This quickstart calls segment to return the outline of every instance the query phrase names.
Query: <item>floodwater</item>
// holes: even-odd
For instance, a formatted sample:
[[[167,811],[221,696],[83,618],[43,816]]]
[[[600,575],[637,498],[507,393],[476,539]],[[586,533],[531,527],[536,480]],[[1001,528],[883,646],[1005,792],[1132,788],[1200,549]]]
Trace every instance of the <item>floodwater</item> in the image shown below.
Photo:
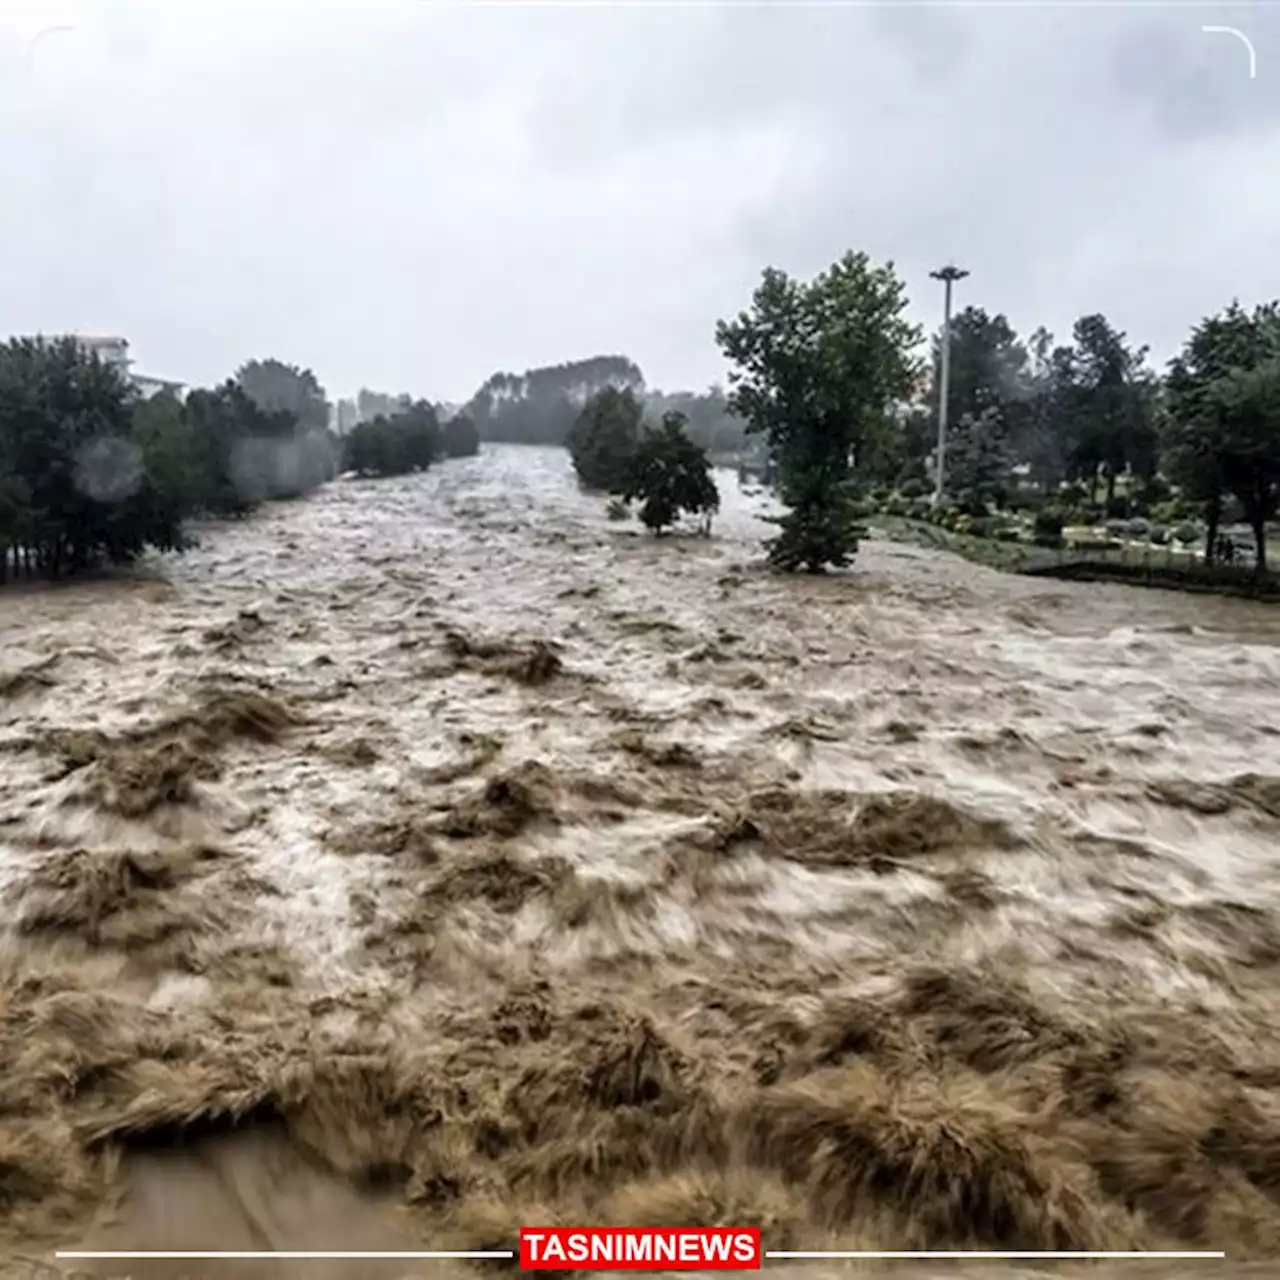
[[[57,1248],[136,1250],[510,1248],[522,1223],[761,1224],[768,1249],[1227,1250],[1230,1263],[1111,1263],[1093,1275],[1263,1275],[1280,1252],[1280,611],[1247,602],[1003,576],[934,552],[869,542],[849,574],[779,579],[760,566],[761,505],[725,473],[715,538],[650,539],[577,491],[562,451],[497,447],[416,478],[331,484],[311,499],[203,530],[201,550],[126,577],[0,595],[0,1229],[17,1277]],[[366,1276],[371,1263],[135,1263],[64,1263],[98,1275]],[[975,1266],[882,1263],[771,1265],[792,1275],[989,1275]],[[478,1276],[476,1264],[426,1261],[380,1275]]]

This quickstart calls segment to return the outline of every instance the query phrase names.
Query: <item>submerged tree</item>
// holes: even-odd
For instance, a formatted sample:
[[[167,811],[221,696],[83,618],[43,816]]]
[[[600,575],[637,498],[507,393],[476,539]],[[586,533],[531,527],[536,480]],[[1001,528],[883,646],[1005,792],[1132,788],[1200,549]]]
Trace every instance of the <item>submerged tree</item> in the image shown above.
[[[589,399],[574,424],[567,441],[575,471],[581,484],[588,489],[617,493],[625,486],[640,434],[642,404],[631,389],[607,386]]]
[[[682,511],[709,516],[719,508],[719,494],[712,475],[706,451],[688,437],[684,414],[669,410],[658,428],[646,428],[631,460],[620,496],[626,502],[641,501],[640,517],[645,526],[657,534],[675,523]]]
[[[443,426],[443,447],[445,455],[450,458],[473,456],[479,452],[480,440],[476,425],[466,414],[460,413],[449,419]]]
[[[364,476],[386,477],[427,470],[441,453],[441,434],[435,408],[425,401],[416,401],[390,417],[380,416],[357,425],[345,439],[345,466]]]
[[[850,253],[810,282],[797,281],[778,269],[766,269],[749,310],[716,326],[717,342],[732,363],[730,406],[748,422],[750,430],[765,433],[777,470],[779,495],[791,511],[780,521],[781,533],[770,544],[770,561],[783,570],[821,571],[826,565],[844,566],[856,550],[859,531],[852,489],[855,465],[882,428],[891,405],[907,400],[920,373],[912,352],[922,336],[904,317],[908,301],[891,263],[875,267],[865,253]]]

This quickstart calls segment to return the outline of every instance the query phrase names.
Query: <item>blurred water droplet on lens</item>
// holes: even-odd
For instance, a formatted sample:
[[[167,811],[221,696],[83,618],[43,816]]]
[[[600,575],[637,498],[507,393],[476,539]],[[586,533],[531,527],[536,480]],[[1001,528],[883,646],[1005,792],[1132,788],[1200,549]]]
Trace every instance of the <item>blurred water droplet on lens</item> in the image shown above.
[[[119,502],[135,494],[140,486],[145,471],[141,452],[135,444],[119,437],[100,437],[86,444],[77,454],[74,475],[74,483],[77,490],[93,500],[104,502]]]

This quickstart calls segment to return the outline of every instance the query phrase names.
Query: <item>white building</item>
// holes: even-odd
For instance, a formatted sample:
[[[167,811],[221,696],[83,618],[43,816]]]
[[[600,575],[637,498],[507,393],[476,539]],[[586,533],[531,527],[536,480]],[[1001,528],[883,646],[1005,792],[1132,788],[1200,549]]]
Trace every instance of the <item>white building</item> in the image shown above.
[[[141,374],[130,374],[129,378],[136,391],[144,398],[149,399],[162,394],[172,395],[180,401],[185,400],[187,391],[186,385],[179,382]]]
[[[86,336],[77,334],[72,336],[78,347],[86,354],[96,354],[103,362],[114,366],[127,376],[132,362],[129,356],[129,344],[126,338],[114,336]]]
[[[129,354],[129,341],[121,336],[91,336],[75,334],[71,336],[81,350],[88,354],[96,354],[103,362],[116,368],[133,386],[140,395],[148,399],[165,392],[184,400],[186,392],[186,386],[179,382],[132,372],[133,361]]]

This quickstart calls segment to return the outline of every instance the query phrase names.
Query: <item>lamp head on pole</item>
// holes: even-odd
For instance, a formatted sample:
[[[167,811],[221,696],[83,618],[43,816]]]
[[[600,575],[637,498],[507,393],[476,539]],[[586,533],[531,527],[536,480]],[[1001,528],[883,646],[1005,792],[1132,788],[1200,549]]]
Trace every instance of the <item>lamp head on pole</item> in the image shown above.
[[[967,277],[970,273],[966,270],[959,268],[954,265],[948,265],[941,269],[930,272],[931,277],[948,283],[952,283]]]

